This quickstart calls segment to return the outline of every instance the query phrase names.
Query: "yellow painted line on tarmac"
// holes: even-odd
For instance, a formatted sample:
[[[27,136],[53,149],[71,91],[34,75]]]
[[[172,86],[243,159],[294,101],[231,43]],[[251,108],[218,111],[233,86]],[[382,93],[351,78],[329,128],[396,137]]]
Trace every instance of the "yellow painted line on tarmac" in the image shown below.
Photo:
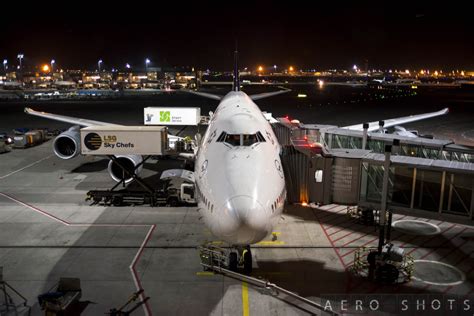
[[[242,315],[245,316],[249,316],[249,304],[248,289],[248,285],[246,282],[242,282]]]
[[[281,235],[281,232],[272,232],[272,235],[276,235],[277,236]]]
[[[212,241],[211,244],[216,245],[220,245],[224,243],[223,241]]]
[[[259,245],[267,245],[267,246],[271,245],[275,246],[279,245],[283,245],[286,243],[282,241],[262,241],[256,244]]]
[[[199,276],[211,276],[215,275],[215,273],[210,271],[199,271],[201,272],[196,272],[196,275]]]

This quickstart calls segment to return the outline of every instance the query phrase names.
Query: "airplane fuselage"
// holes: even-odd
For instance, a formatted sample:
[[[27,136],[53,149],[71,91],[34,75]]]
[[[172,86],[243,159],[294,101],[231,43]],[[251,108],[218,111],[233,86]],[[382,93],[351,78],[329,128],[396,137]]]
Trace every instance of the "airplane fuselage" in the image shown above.
[[[282,212],[286,195],[284,175],[280,159],[280,146],[270,125],[258,107],[243,91],[232,91],[223,98],[212,116],[207,130],[202,140],[197,154],[195,166],[196,192],[200,214],[213,235],[221,240],[233,245],[248,245],[259,242],[271,233]]]

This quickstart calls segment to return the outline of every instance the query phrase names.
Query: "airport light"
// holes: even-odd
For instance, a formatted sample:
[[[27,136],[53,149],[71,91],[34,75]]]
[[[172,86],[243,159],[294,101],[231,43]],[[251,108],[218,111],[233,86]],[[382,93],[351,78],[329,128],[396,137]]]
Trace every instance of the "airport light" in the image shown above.
[[[21,71],[22,67],[22,59],[24,58],[24,54],[18,54],[17,57],[19,60],[19,68]]]
[[[148,71],[148,64],[150,63],[150,59],[148,58],[145,59],[145,65],[147,73]]]
[[[54,67],[55,61],[53,58],[50,63],[51,67],[51,72],[54,72]]]
[[[98,62],[98,70],[100,73],[101,69],[101,65],[103,62],[101,58]]]

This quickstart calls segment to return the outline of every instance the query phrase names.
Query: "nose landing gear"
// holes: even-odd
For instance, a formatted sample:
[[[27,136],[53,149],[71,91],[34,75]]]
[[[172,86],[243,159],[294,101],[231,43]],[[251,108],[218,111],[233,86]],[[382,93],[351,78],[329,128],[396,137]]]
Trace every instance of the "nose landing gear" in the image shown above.
[[[250,246],[234,246],[230,248],[222,248],[211,244],[207,244],[199,247],[201,260],[205,264],[211,266],[217,266],[226,268],[232,271],[237,272],[241,271],[246,274],[250,274],[252,271],[252,256]]]

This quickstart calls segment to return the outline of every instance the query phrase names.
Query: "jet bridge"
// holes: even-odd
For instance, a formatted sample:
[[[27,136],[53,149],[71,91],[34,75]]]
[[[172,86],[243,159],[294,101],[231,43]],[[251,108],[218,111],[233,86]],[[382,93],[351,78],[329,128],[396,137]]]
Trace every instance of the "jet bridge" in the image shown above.
[[[347,130],[327,125],[309,125],[293,123],[282,117],[273,127],[282,147],[282,158],[287,184],[287,198],[289,203],[307,203],[311,202],[323,204],[335,203],[349,205],[357,205],[378,209],[382,200],[382,188],[385,156],[383,151],[386,144],[392,145],[390,161],[387,197],[387,207],[393,209],[418,210],[443,214],[451,214],[474,220],[474,149],[454,144],[450,141],[433,139],[405,137],[398,135]]]

